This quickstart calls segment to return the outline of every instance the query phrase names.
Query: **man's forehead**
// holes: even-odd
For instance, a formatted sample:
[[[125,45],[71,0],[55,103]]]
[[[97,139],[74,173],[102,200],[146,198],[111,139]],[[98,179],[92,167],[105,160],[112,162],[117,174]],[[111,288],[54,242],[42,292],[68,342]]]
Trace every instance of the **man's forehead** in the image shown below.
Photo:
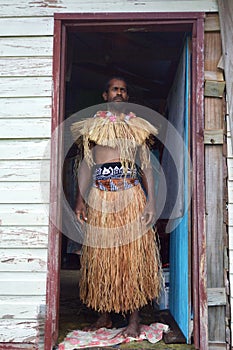
[[[126,87],[126,83],[122,80],[114,79],[112,79],[109,84],[111,88],[112,87]]]

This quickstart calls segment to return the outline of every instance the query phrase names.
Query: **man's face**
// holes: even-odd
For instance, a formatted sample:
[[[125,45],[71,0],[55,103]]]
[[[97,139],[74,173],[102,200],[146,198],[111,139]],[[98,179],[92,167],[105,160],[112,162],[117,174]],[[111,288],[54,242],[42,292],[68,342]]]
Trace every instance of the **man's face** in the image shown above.
[[[128,96],[126,83],[124,81],[116,79],[112,79],[110,82],[108,91],[103,93],[103,95],[102,95],[105,101],[110,102],[127,102],[129,97]]]

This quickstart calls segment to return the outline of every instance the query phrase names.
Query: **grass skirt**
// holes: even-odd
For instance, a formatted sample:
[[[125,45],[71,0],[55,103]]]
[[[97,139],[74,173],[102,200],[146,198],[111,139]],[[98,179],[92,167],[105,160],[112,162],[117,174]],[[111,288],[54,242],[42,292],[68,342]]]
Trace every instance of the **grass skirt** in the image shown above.
[[[145,196],[140,184],[129,189],[117,192],[103,191],[93,187],[90,192],[88,200],[88,218],[86,226],[86,232],[81,261],[80,299],[88,306],[99,312],[132,312],[144,306],[151,300],[159,296],[161,284],[161,272],[159,252],[155,239],[155,231],[151,228],[149,229],[143,225],[141,218],[145,205]]]

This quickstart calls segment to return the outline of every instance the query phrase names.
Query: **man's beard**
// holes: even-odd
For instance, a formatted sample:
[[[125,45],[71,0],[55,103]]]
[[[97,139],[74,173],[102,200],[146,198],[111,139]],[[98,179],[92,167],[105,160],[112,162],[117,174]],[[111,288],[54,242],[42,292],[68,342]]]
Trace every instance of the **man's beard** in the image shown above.
[[[125,113],[129,112],[127,110],[128,104],[127,106],[127,101],[117,102],[119,101],[110,101],[112,102],[108,102],[109,108],[112,112],[121,113]]]

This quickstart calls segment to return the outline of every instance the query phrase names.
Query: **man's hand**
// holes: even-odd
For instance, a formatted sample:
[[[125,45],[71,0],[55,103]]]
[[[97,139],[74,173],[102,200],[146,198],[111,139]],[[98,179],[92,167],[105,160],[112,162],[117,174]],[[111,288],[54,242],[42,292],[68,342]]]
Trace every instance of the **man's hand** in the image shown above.
[[[84,200],[80,200],[77,204],[75,209],[76,217],[77,215],[77,220],[82,224],[87,221],[86,207],[84,202],[82,201]]]
[[[155,205],[154,201],[150,202],[147,202],[142,216],[142,220],[143,220],[146,226],[150,226],[154,225],[156,217]]]

